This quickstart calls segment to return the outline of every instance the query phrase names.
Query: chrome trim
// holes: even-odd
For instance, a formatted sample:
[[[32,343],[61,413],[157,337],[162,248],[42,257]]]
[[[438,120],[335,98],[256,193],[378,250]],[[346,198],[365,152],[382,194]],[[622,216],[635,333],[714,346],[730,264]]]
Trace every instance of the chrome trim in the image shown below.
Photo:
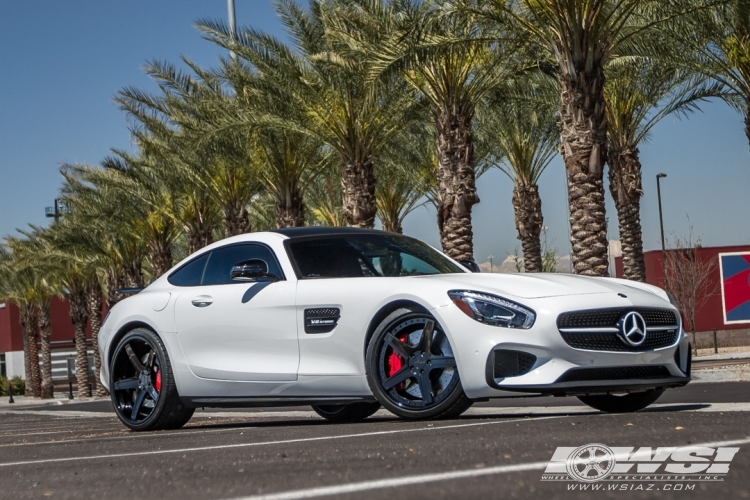
[[[618,333],[619,329],[615,327],[593,327],[591,328],[559,328],[559,331],[563,333]]]
[[[618,333],[619,329],[615,327],[591,327],[587,328],[559,328],[560,333]],[[647,327],[649,332],[657,332],[673,330],[677,330],[680,325],[668,325],[664,326]]]

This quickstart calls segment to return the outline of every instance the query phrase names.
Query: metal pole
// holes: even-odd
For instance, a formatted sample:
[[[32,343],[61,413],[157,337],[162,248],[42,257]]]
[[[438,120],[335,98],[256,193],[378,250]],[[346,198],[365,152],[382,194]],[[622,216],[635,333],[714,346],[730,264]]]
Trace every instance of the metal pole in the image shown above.
[[[659,216],[661,237],[662,255],[662,263],[663,279],[666,286],[666,280],[665,261],[666,257],[665,242],[664,234],[663,217],[661,197],[660,188],[660,179],[668,176],[663,173],[656,174],[657,190],[658,202]]]
[[[233,41],[236,39],[236,24],[235,7],[234,0],[227,0],[228,20],[230,35]],[[237,57],[235,53],[230,50],[230,56],[233,61],[236,61]]]
[[[717,335],[717,331],[715,328],[713,331],[714,350],[714,351],[717,355],[718,353],[718,348]]]
[[[492,255],[488,256],[488,257],[490,261],[491,267],[491,273],[494,273],[493,262],[493,260],[494,256]]]

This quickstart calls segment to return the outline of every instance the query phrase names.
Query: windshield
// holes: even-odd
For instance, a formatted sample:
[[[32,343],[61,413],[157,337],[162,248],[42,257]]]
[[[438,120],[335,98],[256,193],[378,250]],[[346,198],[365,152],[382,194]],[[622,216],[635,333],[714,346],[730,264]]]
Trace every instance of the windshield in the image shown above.
[[[465,272],[462,268],[424,243],[408,237],[385,233],[381,235],[372,234],[354,235],[336,235],[313,238],[293,239],[287,243],[290,253],[302,278],[378,277],[382,276],[391,277],[457,273]]]

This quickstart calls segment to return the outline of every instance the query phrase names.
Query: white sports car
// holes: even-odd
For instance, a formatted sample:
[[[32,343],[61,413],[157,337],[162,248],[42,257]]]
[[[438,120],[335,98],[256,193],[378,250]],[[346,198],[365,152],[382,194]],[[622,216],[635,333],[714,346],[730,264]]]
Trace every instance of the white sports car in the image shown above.
[[[547,395],[576,396],[594,408],[609,412],[636,411],[654,402],[666,388],[682,386],[690,382],[690,347],[677,310],[663,290],[643,283],[559,274],[477,274],[416,239],[375,230],[315,227],[252,233],[226,239],[196,252],[138,294],[119,302],[110,312],[98,337],[102,359],[101,382],[109,389],[117,415],[132,430],[176,428],[186,424],[197,407],[226,407],[308,405],[329,420],[358,420],[372,415],[381,405],[403,419],[454,418],[476,401],[492,398]]]

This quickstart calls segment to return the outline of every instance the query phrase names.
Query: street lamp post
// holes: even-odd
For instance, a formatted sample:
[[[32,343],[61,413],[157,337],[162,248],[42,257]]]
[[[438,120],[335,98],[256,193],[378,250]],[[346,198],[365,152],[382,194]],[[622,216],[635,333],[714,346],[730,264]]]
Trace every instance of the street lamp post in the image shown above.
[[[492,255],[491,255],[487,257],[490,261],[491,267],[491,273],[493,273],[494,272],[493,263],[494,256]]]
[[[665,259],[666,257],[663,217],[661,197],[660,186],[660,179],[668,177],[665,173],[660,173],[656,175],[657,190],[658,202],[660,229],[661,236],[662,256],[662,267],[664,283],[666,284]]]
[[[48,218],[54,218],[55,223],[56,221],[57,223],[61,214],[60,207],[60,203],[58,197],[54,201],[54,207],[45,207],[45,216]]]
[[[227,0],[228,20],[229,29],[232,40],[235,41],[236,39],[236,26],[235,7],[234,0]],[[233,61],[236,61],[237,57],[234,51],[230,51],[230,56]]]

